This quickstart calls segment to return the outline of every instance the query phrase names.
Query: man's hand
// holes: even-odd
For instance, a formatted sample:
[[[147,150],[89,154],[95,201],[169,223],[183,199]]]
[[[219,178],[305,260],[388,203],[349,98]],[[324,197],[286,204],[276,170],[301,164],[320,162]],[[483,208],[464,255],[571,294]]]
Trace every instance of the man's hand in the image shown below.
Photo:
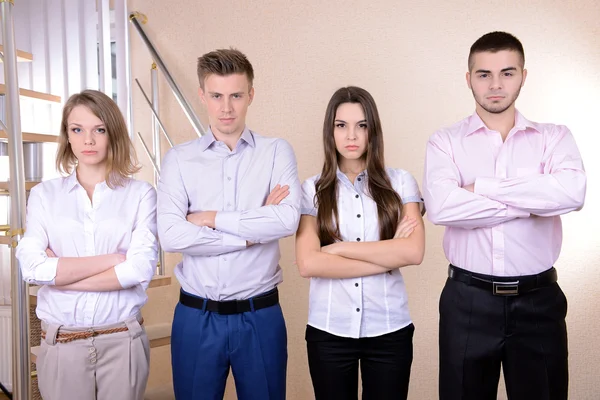
[[[412,233],[417,225],[417,220],[408,216],[404,216],[399,225],[397,229],[393,238],[395,239],[402,238],[408,238]]]
[[[200,227],[204,226],[209,227],[215,229],[215,222],[217,211],[201,211],[203,212],[192,213],[187,215],[186,220]]]
[[[467,191],[475,193],[474,192],[474,183],[472,184],[470,184],[463,187],[463,189],[467,190]]]
[[[45,252],[46,252],[46,255],[50,258],[56,258],[56,256],[54,252],[49,248],[47,248]]]
[[[282,186],[277,184],[273,190],[270,193],[264,205],[277,205],[284,199],[289,195],[289,186],[287,185]]]

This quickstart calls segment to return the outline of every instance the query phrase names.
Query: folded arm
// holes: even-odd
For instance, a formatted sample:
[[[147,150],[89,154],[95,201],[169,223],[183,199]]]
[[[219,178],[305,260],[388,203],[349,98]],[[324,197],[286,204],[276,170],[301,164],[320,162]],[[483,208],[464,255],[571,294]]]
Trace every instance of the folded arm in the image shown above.
[[[503,203],[469,191],[461,187],[461,179],[459,171],[451,156],[451,149],[447,138],[435,134],[429,141],[427,145],[424,180],[423,181],[424,197],[429,219],[433,224],[469,229],[492,227],[517,218],[528,218],[530,213],[519,208],[507,205]]]
[[[371,263],[389,269],[395,269],[410,265],[420,265],[423,259],[425,244],[425,233],[419,203],[408,203],[403,206],[404,210],[403,214],[407,216],[410,220],[415,221],[414,228],[409,236],[403,237],[397,237],[387,240],[364,242],[338,242],[328,246],[324,250],[332,254],[341,256],[345,258]]]

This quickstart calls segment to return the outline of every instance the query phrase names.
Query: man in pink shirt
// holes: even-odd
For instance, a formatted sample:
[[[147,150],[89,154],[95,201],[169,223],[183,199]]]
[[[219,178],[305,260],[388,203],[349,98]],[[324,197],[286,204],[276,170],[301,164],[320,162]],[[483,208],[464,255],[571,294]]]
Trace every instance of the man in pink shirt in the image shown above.
[[[515,108],[515,102],[527,76],[522,45],[512,34],[493,31],[481,37],[471,47],[466,78],[476,102],[476,112],[469,117],[432,135],[427,145],[424,183],[424,198],[429,218],[434,224],[446,226],[443,244],[445,253],[450,263],[449,276],[440,298],[440,374],[439,389],[440,399],[484,400],[496,398],[501,365],[503,369],[508,396],[512,400],[567,399],[568,391],[567,334],[565,321],[567,301],[557,282],[557,274],[553,266],[560,252],[562,240],[561,215],[581,209],[585,198],[586,178],[581,157],[571,132],[565,126],[532,122],[524,118]]]

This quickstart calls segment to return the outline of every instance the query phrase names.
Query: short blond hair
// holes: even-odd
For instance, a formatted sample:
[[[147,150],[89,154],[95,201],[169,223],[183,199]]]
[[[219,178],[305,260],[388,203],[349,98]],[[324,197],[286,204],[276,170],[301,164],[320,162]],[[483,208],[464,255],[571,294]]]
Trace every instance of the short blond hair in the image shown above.
[[[77,164],[77,159],[71,148],[68,138],[68,118],[74,108],[81,105],[87,108],[104,123],[108,138],[108,146],[106,172],[106,183],[110,187],[122,186],[129,177],[140,169],[132,141],[129,136],[127,126],[123,116],[116,103],[104,93],[94,90],[85,90],[80,93],[70,96],[63,109],[56,161],[56,167],[61,173],[72,174]]]
[[[245,54],[234,48],[228,49],[219,49],[205,54],[198,58],[197,67],[197,73],[200,87],[204,90],[204,84],[205,80],[208,76],[213,74],[221,76],[225,76],[233,74],[245,74],[248,80],[250,88],[253,86],[254,72],[251,64]]]

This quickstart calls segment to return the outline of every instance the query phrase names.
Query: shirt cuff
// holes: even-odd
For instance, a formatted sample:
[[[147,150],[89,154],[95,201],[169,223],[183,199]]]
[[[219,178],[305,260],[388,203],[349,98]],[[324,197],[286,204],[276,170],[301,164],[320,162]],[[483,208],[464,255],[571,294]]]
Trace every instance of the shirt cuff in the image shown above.
[[[507,215],[511,217],[522,218],[526,218],[530,217],[530,213],[519,208],[511,206],[507,206]]]
[[[239,236],[239,229],[241,213],[240,211],[232,211],[228,212],[224,211],[218,211],[215,218],[215,228],[221,232],[228,233],[234,235]]]
[[[49,257],[41,264],[36,267],[35,272],[35,281],[40,283],[44,283],[50,285],[54,285],[57,272],[57,267],[59,258],[55,257]]]
[[[476,178],[474,185],[474,193],[493,199],[498,194],[499,188],[500,179],[496,178]]]
[[[246,240],[241,238],[237,236],[226,233],[222,233],[223,246],[233,246],[246,247]]]
[[[114,270],[118,280],[120,284],[124,289],[129,288],[141,283],[132,264],[131,260],[127,260],[123,262],[114,266]]]

